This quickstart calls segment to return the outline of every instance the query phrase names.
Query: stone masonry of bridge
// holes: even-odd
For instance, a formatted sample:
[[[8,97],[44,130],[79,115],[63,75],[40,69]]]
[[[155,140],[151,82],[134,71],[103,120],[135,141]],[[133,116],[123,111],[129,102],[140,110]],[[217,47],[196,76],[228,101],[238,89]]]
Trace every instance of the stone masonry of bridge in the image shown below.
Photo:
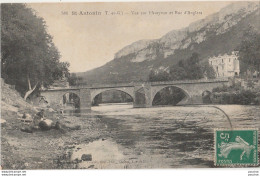
[[[213,88],[219,87],[225,85],[229,85],[229,81],[226,77],[225,79],[203,80],[174,81],[160,82],[152,82],[134,83],[124,84],[102,85],[92,85],[91,87],[83,86],[64,88],[51,89],[41,90],[41,96],[45,97],[50,106],[62,106],[62,97],[67,93],[73,93],[77,95],[80,99],[80,109],[90,109],[93,101],[96,96],[104,91],[115,90],[121,91],[126,93],[132,97],[133,101],[133,107],[151,107],[154,98],[157,93],[161,90],[167,87],[176,87],[181,89],[187,97],[178,104],[202,104],[202,95],[205,90],[211,92]]]

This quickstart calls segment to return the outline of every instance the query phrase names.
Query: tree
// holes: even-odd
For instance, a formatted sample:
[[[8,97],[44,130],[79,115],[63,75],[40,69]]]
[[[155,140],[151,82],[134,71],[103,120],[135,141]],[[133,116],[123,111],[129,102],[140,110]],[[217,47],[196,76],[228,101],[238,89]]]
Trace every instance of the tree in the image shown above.
[[[187,74],[186,70],[182,67],[175,65],[173,65],[170,69],[170,76],[171,80],[182,80],[187,79]]]
[[[75,86],[77,83],[77,78],[75,73],[74,73],[70,74],[70,76],[68,77],[68,81],[70,86]]]
[[[65,62],[60,62],[60,54],[52,41],[52,37],[46,31],[47,27],[43,18],[37,16],[35,12],[30,8],[23,4],[1,4],[1,22],[2,26],[1,35],[1,50],[2,48],[1,56],[2,60],[1,65],[2,69],[1,70],[2,76],[7,83],[15,84],[18,91],[25,95],[25,100],[35,89],[39,88],[41,84],[46,87],[53,83],[53,81],[61,78],[65,75],[68,76],[68,68],[69,64]]]
[[[153,82],[160,81],[168,81],[170,80],[170,76],[168,72],[163,70],[157,70],[157,72],[156,72],[153,70],[151,70],[149,74],[149,81]]]
[[[207,63],[209,62],[206,62],[206,63],[202,65],[202,72],[205,74],[203,75],[207,77],[206,78],[212,79],[216,78],[216,74],[212,66]]]
[[[148,77],[149,81],[154,82],[155,80],[156,74],[154,70],[151,70],[149,74],[149,79]]]
[[[169,72],[169,74],[167,71],[163,70],[157,70],[157,73],[153,70],[150,71],[149,77],[149,81],[160,81],[179,80],[195,80],[200,79],[205,77],[210,78],[210,79],[215,78],[215,72],[213,68],[207,63],[201,63],[199,58],[199,54],[197,53],[193,53],[189,58],[184,60],[180,60],[177,64],[171,66]]]
[[[187,73],[187,79],[192,80],[200,79],[204,77],[202,67],[200,63],[199,56],[199,54],[195,52],[193,52],[191,57],[187,59],[184,66],[185,66],[185,69]]]
[[[238,56],[241,64],[243,64],[246,69],[242,70],[245,71],[248,69],[252,70],[253,71],[260,71],[260,34],[254,27],[250,26],[244,31],[243,39],[238,48]]]
[[[68,77],[68,81],[70,86],[75,86],[81,83],[82,83],[83,78],[79,76],[76,75],[76,73],[71,73]]]
[[[210,66],[206,64],[202,64],[200,61],[199,56],[199,54],[195,52],[196,53],[192,53],[191,57],[188,58],[184,60],[180,60],[177,65],[173,65],[170,69],[170,74],[171,80],[185,80],[183,79],[193,80],[200,79],[206,76],[212,78],[213,78],[214,71],[212,67],[211,69]]]

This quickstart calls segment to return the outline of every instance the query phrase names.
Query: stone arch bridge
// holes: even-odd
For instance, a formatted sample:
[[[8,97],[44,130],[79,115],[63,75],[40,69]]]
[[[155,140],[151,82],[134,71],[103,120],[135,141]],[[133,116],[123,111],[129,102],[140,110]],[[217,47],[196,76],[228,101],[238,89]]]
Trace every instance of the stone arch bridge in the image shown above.
[[[225,79],[199,80],[191,80],[175,81],[153,82],[143,82],[123,84],[96,85],[88,86],[82,86],[63,88],[49,89],[43,90],[39,93],[47,100],[50,105],[59,105],[61,101],[64,94],[69,93],[73,93],[77,95],[80,99],[80,105],[81,109],[90,109],[92,102],[97,95],[103,92],[111,90],[116,90],[124,92],[131,96],[133,100],[134,107],[151,107],[154,98],[157,93],[164,88],[169,87],[175,87],[179,88],[183,91],[186,96],[185,99],[180,102],[180,104],[202,104],[202,96],[203,92],[207,91],[211,92],[213,88],[225,85],[229,85],[229,81],[226,77]]]

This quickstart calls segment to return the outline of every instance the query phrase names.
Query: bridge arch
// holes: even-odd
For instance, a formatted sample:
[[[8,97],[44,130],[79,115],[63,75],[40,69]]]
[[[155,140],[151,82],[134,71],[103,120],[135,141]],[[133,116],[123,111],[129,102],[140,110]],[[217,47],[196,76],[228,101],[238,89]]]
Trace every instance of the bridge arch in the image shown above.
[[[72,93],[76,94],[80,99],[79,92],[79,90],[68,90],[60,89],[62,90],[57,90],[53,89],[55,90],[47,90],[47,91],[45,90],[40,92],[41,96],[46,102],[49,105],[55,107],[57,106],[58,107],[61,105],[63,96],[64,95],[67,93]]]
[[[208,90],[204,90],[202,93],[202,96],[205,96],[211,94],[212,92]]]
[[[208,103],[206,104],[212,103],[212,99],[211,98],[212,92],[208,90],[205,90],[203,91],[201,97],[202,95],[202,103]]]
[[[63,93],[60,100],[59,100],[61,105],[70,106],[74,106],[74,108],[80,108],[80,96],[78,92],[72,91],[65,91],[67,92],[63,92]]]
[[[123,92],[130,96],[132,99],[134,103],[134,88],[132,87],[127,88],[123,87],[124,88],[110,88],[100,89],[96,89],[91,91],[91,102],[93,102],[94,98],[98,95],[104,92],[111,91],[118,91]]]
[[[152,88],[151,97],[151,105],[152,105],[156,95],[158,93],[162,90],[166,88],[170,88],[171,87],[176,88],[180,90],[184,93],[185,96],[183,100],[180,101],[184,103],[187,102],[191,97],[187,90],[186,90],[180,86],[174,85],[165,85],[163,86],[157,86]]]
[[[60,97],[61,99],[64,95],[69,94],[74,94],[78,96],[80,99],[80,95],[78,91],[72,90],[68,90],[60,92]]]

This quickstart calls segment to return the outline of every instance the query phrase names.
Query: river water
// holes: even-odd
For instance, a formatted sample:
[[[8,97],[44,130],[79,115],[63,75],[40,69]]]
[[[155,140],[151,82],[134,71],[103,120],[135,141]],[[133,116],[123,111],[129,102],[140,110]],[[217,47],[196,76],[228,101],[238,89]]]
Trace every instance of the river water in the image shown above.
[[[80,114],[81,117],[92,118],[97,118],[101,126],[100,130],[106,134],[104,140],[99,140],[89,144],[81,144],[77,147],[81,150],[75,150],[72,156],[73,160],[80,157],[83,153],[88,153],[92,155],[92,161],[85,161],[79,164],[79,168],[87,168],[92,167],[100,169],[109,168],[113,169],[120,168],[131,168],[135,169],[142,168],[179,168],[214,167],[214,128],[260,128],[260,106],[226,105],[217,105],[217,107],[223,110],[228,116],[228,117],[221,111],[211,106],[204,106],[184,107],[180,106],[170,107],[134,108],[128,104],[104,104],[93,108],[90,112]]]

